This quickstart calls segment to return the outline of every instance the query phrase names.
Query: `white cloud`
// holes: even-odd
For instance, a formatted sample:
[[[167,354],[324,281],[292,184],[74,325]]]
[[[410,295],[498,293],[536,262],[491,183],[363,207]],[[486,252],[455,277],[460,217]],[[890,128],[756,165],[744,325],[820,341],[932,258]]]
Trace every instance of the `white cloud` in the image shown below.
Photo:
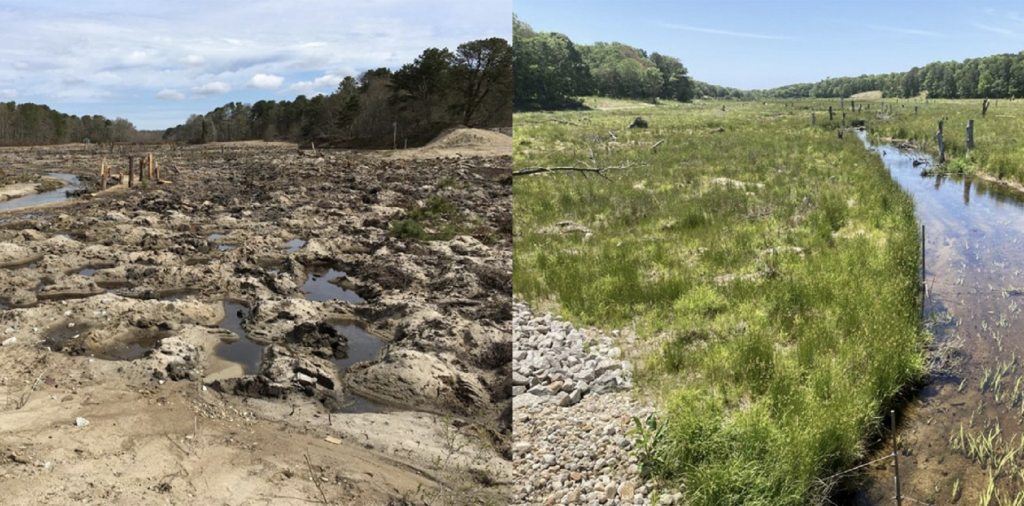
[[[0,89],[0,98],[11,99],[15,98],[18,94],[17,90],[13,89]]]
[[[143,65],[151,63],[151,59],[149,55],[144,51],[137,50],[132,52],[124,58],[124,63],[127,65]]]
[[[252,77],[246,85],[247,87],[261,89],[277,89],[282,85],[284,78],[280,76],[269,74],[258,73]]]
[[[338,87],[344,76],[330,73],[310,81],[300,81],[294,83],[280,93],[291,93],[307,95],[313,95],[322,93],[325,91],[332,91]]]
[[[773,40],[795,40],[795,38],[790,36],[782,36],[733,31],[716,29],[669,23],[659,23],[660,25],[670,29],[727,36],[734,37]]]
[[[200,95],[211,95],[227,93],[231,90],[231,86],[226,83],[218,81],[211,82],[199,87],[193,88],[193,92]]]
[[[201,66],[205,63],[205,59],[203,56],[192,54],[190,54],[178,60],[181,64],[192,66]]]
[[[178,101],[184,99],[185,95],[181,93],[174,89],[163,89],[155,95],[155,98],[162,100]]]

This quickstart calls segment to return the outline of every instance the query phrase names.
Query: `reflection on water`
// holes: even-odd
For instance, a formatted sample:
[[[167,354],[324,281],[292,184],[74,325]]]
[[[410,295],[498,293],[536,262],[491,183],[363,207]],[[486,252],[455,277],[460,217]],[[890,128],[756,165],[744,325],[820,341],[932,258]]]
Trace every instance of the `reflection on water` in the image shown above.
[[[239,339],[233,342],[220,344],[215,351],[217,356],[225,360],[241,364],[246,374],[256,374],[259,368],[262,357],[263,346],[248,339],[247,334],[240,323],[249,315],[249,309],[237,302],[224,301],[225,318],[219,323],[220,327],[229,330],[237,335]]]

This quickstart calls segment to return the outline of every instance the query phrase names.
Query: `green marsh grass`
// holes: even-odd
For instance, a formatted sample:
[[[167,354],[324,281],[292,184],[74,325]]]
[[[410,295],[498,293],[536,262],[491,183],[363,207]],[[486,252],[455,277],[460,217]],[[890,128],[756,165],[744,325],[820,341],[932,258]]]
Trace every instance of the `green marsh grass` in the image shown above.
[[[839,113],[830,125],[823,100],[768,104],[732,103],[678,104],[601,111],[517,114],[514,132],[516,169],[541,166],[632,167],[608,172],[608,179],[567,172],[514,178],[514,293],[533,304],[551,305],[572,321],[611,329],[634,326],[647,352],[638,358],[638,383],[660,397],[663,413],[656,461],[648,466],[659,478],[685,484],[687,505],[763,504],[794,505],[821,502],[835,483],[825,478],[852,466],[865,455],[868,438],[879,431],[884,410],[923,373],[923,335],[919,332],[917,279],[919,238],[911,200],[893,181],[879,159],[851,135],[838,139]],[[648,129],[625,129],[638,114],[651,122]],[[817,110],[817,127],[810,126],[810,110]]]

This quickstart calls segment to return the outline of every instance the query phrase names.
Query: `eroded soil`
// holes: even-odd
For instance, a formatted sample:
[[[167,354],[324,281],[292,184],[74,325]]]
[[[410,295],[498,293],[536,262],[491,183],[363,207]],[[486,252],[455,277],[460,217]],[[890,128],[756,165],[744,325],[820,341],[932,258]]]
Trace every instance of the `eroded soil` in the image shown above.
[[[131,189],[117,183],[92,198],[0,214],[0,309],[0,367],[0,482],[6,503],[175,504],[270,504],[503,503],[511,467],[508,443],[511,420],[511,150],[472,148],[478,156],[390,157],[339,151],[303,153],[285,145],[245,145],[163,148],[155,152],[166,185],[151,180]],[[127,157],[85,146],[0,150],[0,165],[76,175],[95,189],[101,157],[127,168]],[[223,325],[226,307],[243,308],[236,317],[246,339],[264,348],[254,374],[244,375],[244,365],[218,359],[215,348],[241,337]],[[354,323],[384,344],[372,359],[340,367],[352,343],[333,329]],[[331,283],[359,298],[309,300],[302,288],[311,273],[333,269]],[[393,236],[393,223],[417,219],[429,241]]]

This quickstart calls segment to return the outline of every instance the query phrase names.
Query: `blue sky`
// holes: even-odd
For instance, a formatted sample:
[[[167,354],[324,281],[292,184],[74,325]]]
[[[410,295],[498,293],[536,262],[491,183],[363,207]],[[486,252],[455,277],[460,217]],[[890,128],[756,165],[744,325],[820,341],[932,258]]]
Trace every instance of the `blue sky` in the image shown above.
[[[427,47],[447,47],[453,51],[462,42],[491,37],[511,38],[512,0],[47,0],[43,1],[0,0],[0,101],[35,102],[69,114],[101,114],[109,118],[124,117],[141,129],[164,129],[184,122],[191,113],[202,114],[230,101],[291,100],[300,95],[330,94],[345,76],[380,67],[396,68],[413,60]]]
[[[763,89],[801,82],[814,82],[825,78],[903,71],[935,61],[955,61],[1001,53],[1017,53],[1024,50],[1024,2],[867,0],[855,1],[766,0],[674,1],[638,0],[514,0],[514,14],[537,30],[562,32],[579,44],[616,41],[679,58],[693,78],[714,84],[746,89]]]

